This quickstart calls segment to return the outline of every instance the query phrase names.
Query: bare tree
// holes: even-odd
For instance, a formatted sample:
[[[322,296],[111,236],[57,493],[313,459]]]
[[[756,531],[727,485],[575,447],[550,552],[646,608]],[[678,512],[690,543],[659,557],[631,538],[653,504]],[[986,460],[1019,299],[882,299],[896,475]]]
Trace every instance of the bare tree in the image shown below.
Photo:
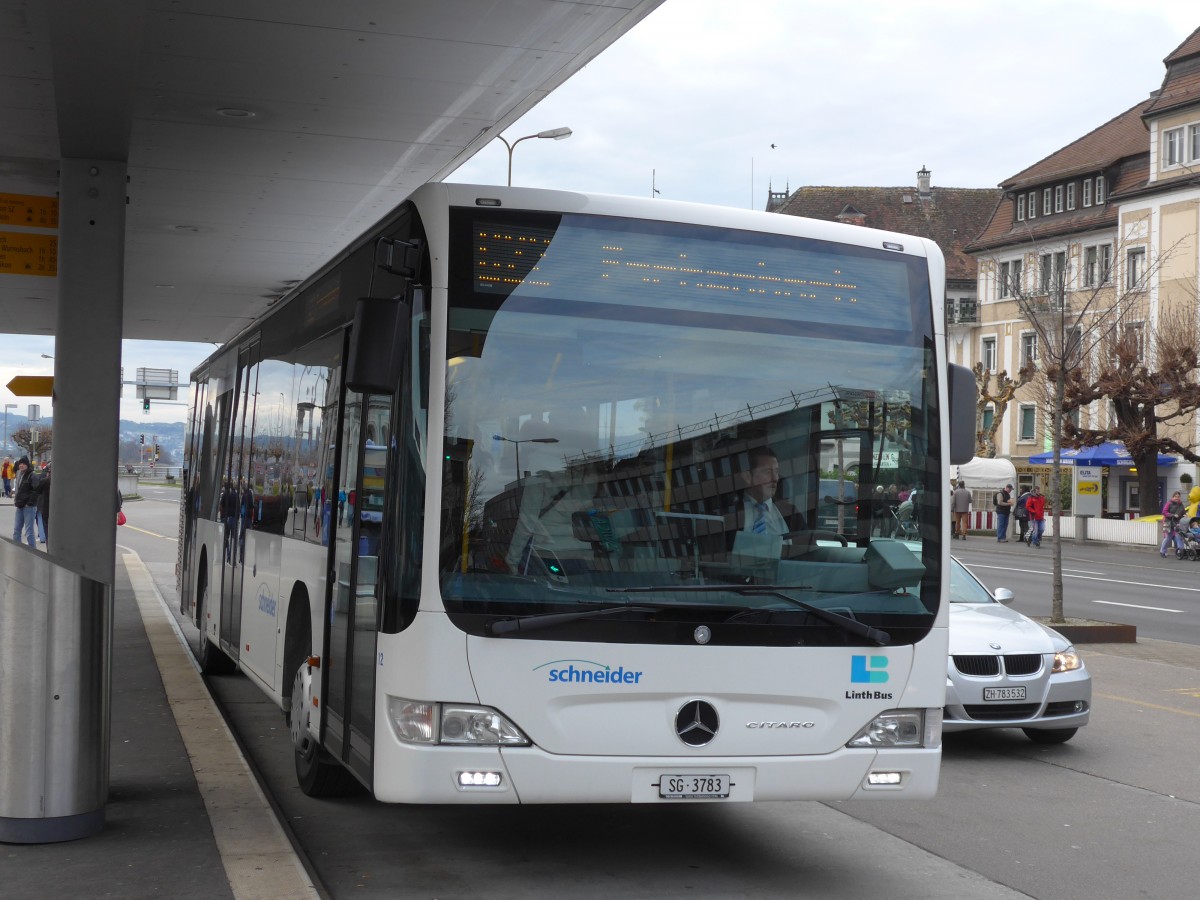
[[[53,433],[52,428],[37,428],[36,437],[31,429],[27,427],[15,431],[11,436],[12,442],[24,449],[32,461],[36,461],[52,450],[53,440]]]
[[[1074,400],[1067,404],[1067,385],[1086,364],[1122,334],[1122,324],[1132,321],[1145,307],[1145,289],[1170,254],[1170,249],[1152,261],[1140,256],[1141,272],[1115,271],[1111,260],[1124,258],[1124,248],[1118,240],[1108,261],[1103,261],[1077,240],[1042,245],[1032,243],[1032,286],[1007,285],[1023,316],[1036,334],[1038,360],[1042,368],[1046,415],[1051,434],[1052,460],[1048,498],[1054,522],[1052,542],[1053,566],[1051,622],[1064,622],[1061,531],[1062,454],[1065,414],[1080,407]],[[1071,438],[1073,446],[1080,446],[1078,433]]]
[[[1067,419],[1063,424],[1066,440],[1077,445],[1094,446],[1113,439],[1124,442],[1138,471],[1139,495],[1144,498],[1157,498],[1158,454],[1174,454],[1200,464],[1200,454],[1162,430],[1190,424],[1200,407],[1200,384],[1194,379],[1200,364],[1192,303],[1188,309],[1174,309],[1160,314],[1157,322],[1127,321],[1109,332],[1092,356],[1065,372],[1065,412],[1070,413],[1097,401],[1108,400],[1112,412],[1104,427],[1082,427]]]
[[[1035,364],[1028,360],[1018,372],[1015,379],[1009,376],[1006,369],[996,373],[986,372],[981,361],[973,367],[978,390],[977,411],[977,439],[976,456],[994,458],[997,452],[996,436],[1007,409],[1019,389],[1033,379],[1037,372]],[[993,409],[993,420],[985,431],[983,424],[984,412],[990,404]],[[992,390],[992,378],[996,378],[996,391]]]

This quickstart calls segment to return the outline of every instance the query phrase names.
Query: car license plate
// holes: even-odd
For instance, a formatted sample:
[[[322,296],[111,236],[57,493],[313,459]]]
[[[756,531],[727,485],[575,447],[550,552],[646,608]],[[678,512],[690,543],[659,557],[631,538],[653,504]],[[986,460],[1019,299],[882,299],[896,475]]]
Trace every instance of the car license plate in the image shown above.
[[[730,780],[727,774],[661,774],[659,784],[659,797],[665,799],[704,799],[725,798],[729,797]]]
[[[989,688],[983,688],[983,701],[1001,701],[1022,700],[1026,700],[1026,689],[1023,685],[1019,687]]]

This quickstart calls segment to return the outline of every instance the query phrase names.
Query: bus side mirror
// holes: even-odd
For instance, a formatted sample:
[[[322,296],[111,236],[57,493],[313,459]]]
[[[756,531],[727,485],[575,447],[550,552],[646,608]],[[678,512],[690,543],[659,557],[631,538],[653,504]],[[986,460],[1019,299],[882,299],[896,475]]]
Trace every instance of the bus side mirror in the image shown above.
[[[968,368],[951,363],[948,368],[949,408],[949,462],[954,465],[962,465],[970,462],[975,455],[976,439],[977,383],[973,372]]]
[[[357,301],[352,328],[347,366],[347,386],[349,390],[364,394],[382,394],[391,395],[396,394],[408,345],[411,316],[409,304],[402,299],[361,298]]]

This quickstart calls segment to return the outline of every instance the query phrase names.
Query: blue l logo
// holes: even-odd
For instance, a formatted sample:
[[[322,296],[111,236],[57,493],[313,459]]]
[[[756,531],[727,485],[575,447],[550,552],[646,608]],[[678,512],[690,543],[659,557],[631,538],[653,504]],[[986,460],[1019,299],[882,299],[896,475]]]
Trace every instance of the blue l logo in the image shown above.
[[[854,655],[851,659],[851,683],[886,683],[889,677],[886,671],[889,659],[885,656],[874,656]]]

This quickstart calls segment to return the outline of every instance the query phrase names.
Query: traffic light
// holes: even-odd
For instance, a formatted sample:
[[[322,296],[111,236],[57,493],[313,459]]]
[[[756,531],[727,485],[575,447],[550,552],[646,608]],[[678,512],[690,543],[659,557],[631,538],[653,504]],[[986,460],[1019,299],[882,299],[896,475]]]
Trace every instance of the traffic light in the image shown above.
[[[160,446],[156,443],[154,446],[154,455],[156,460],[160,458]]]
[[[144,434],[140,434],[140,444],[143,445],[145,444],[145,438]]]
[[[143,405],[143,410],[147,412],[150,410],[150,398],[144,398]]]

